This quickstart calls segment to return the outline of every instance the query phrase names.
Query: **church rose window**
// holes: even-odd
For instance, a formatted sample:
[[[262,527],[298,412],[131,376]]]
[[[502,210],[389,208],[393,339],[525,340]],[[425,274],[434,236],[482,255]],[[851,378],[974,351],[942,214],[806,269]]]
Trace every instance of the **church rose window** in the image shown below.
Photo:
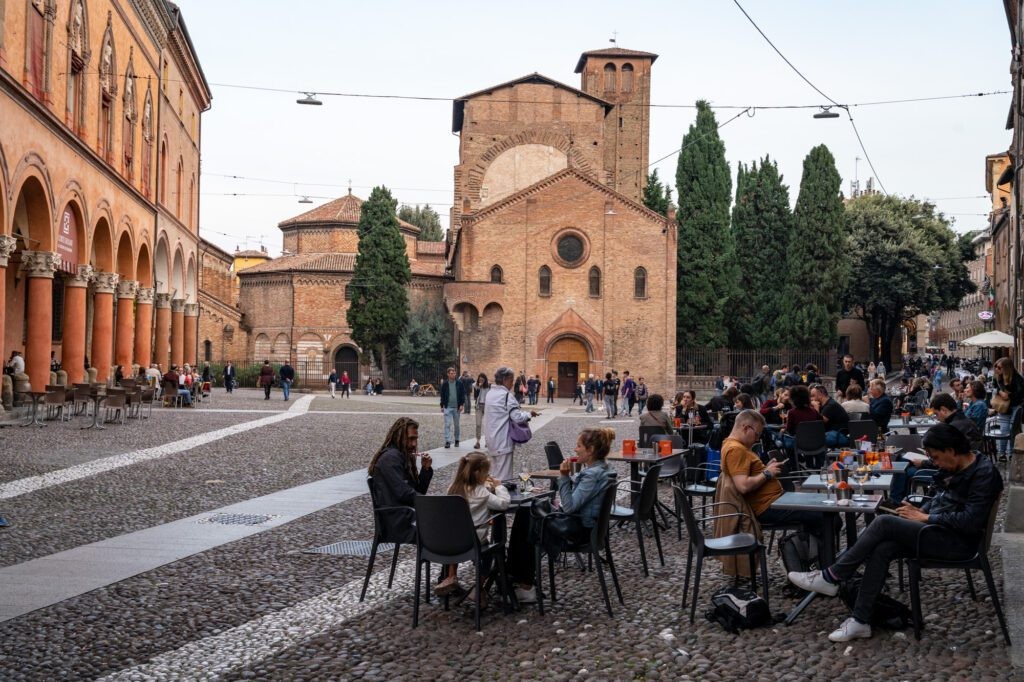
[[[557,247],[558,254],[563,261],[570,264],[575,264],[581,259],[584,253],[584,245],[582,241],[578,236],[570,234],[562,237],[558,242]]]

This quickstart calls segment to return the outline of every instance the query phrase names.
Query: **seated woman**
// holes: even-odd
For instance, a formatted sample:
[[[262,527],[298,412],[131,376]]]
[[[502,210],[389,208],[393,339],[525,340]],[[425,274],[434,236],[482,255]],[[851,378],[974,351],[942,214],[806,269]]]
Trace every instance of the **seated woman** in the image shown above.
[[[790,389],[790,400],[792,404],[792,408],[788,410],[785,423],[785,432],[782,436],[782,444],[790,455],[794,455],[795,436],[796,430],[800,423],[814,421],[822,421],[822,416],[810,405],[811,399],[809,388],[798,384]]]
[[[734,400],[733,406],[736,410],[755,409],[751,395],[744,392],[739,394],[738,394]]]
[[[922,556],[934,559],[958,560],[970,558],[977,550],[986,530],[990,510],[1004,488],[1001,476],[988,458],[977,456],[971,452],[969,441],[961,431],[948,424],[940,424],[928,429],[922,445],[941,472],[935,476],[935,495],[919,509],[906,502],[892,515],[881,515],[869,524],[853,546],[846,550],[835,563],[821,571],[789,572],[789,580],[799,588],[830,596],[838,594],[840,583],[851,578],[863,564],[864,574],[852,614],[828,638],[835,643],[872,636],[871,619],[875,601],[883,589],[891,560],[915,556],[922,528],[931,527],[921,548]]]
[[[789,390],[784,388],[777,388],[774,393],[774,397],[767,400],[760,407],[759,412],[764,418],[767,424],[780,425],[784,424],[783,413],[790,406],[789,401]]]
[[[564,536],[554,536],[551,526],[544,524],[543,538],[539,527],[531,533],[531,515],[529,510],[522,507],[517,511],[510,536],[506,566],[509,577],[516,583],[516,597],[520,603],[532,603],[536,601],[535,580],[535,551],[531,539],[543,541],[545,551],[556,554],[563,545],[586,541],[592,528],[596,525],[602,501],[602,492],[608,483],[614,480],[615,474],[605,461],[616,433],[610,428],[587,428],[578,437],[575,453],[583,467],[579,474],[570,477],[570,462],[566,458],[560,466],[560,477],[557,481],[561,511],[571,517],[570,531]]]
[[[665,434],[671,435],[673,431],[672,425],[668,416],[663,410],[664,404],[664,397],[657,393],[650,395],[647,401],[647,411],[640,416],[640,427],[654,427],[662,429]]]
[[[845,399],[841,404],[848,414],[859,413],[869,414],[869,404],[863,400],[863,393],[861,387],[853,383],[847,390],[845,394]]]
[[[418,422],[410,418],[402,417],[395,421],[386,436],[384,442],[371,460],[368,469],[377,504],[382,507],[412,507],[416,494],[426,494],[433,473],[431,456],[426,453],[420,453],[421,467],[417,472]],[[415,541],[416,535],[413,514],[394,511],[384,514],[384,521],[387,526],[388,541],[410,543]]]
[[[973,380],[966,383],[964,391],[964,396],[966,407],[964,411],[966,415],[974,421],[978,426],[979,430],[984,432],[989,410],[986,400],[987,396],[987,392],[985,385],[982,381]]]
[[[704,429],[694,430],[693,442],[706,444],[709,440],[712,423],[708,410],[697,402],[695,390],[686,390],[676,395],[676,404],[673,417],[680,419],[683,425],[708,426]]]

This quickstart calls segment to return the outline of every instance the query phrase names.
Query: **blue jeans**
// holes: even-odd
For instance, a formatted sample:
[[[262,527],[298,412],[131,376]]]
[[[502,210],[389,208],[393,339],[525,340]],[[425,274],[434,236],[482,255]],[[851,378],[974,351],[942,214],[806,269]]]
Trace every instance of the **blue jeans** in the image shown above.
[[[1000,436],[1009,436],[1012,431],[1012,413],[997,415]],[[1004,438],[996,441],[997,454],[1004,455],[1009,455],[1012,450],[1012,443],[1010,438]]]
[[[178,396],[182,398],[183,404],[188,405],[192,405],[192,398],[191,394],[189,390],[184,388],[178,388]]]
[[[831,448],[846,446],[849,441],[846,435],[839,431],[833,430],[825,432],[825,445]]]
[[[604,403],[606,411],[607,417],[610,419],[615,418],[617,410],[616,397],[614,396],[608,395],[604,397]]]
[[[594,394],[590,393],[587,393],[586,398],[586,409],[585,411],[589,413],[594,411]]]
[[[444,415],[444,432],[445,442],[449,443],[453,441],[458,442],[460,439],[460,412],[458,407],[449,407],[443,409]],[[454,439],[452,436],[452,429],[454,423]]]
[[[291,380],[282,380],[281,382],[284,396],[284,400],[289,400]]]

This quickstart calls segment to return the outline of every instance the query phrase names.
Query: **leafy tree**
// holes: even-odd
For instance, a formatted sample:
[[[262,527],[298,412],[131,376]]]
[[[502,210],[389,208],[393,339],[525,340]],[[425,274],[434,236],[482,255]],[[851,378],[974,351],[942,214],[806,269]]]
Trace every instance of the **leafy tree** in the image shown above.
[[[786,269],[788,282],[783,315],[790,347],[796,348],[819,349],[834,345],[837,340],[837,325],[841,312],[841,298],[849,271],[844,219],[844,208],[840,191],[841,180],[831,153],[825,145],[817,145],[805,157],[801,182],[793,219],[793,229],[790,236]]]
[[[373,189],[368,200],[363,203],[358,227],[359,241],[353,276],[349,285],[353,291],[347,315],[347,322],[352,331],[352,337],[362,348],[364,352],[371,351],[380,359],[381,367],[386,372],[386,361],[406,326],[409,307],[406,286],[411,280],[411,271],[395,211],[396,203],[389,190],[381,186]]]
[[[669,210],[672,206],[672,188],[659,179],[657,168],[648,175],[647,182],[643,195],[643,204],[648,208],[662,215],[667,216]]]
[[[735,248],[735,261],[738,266],[738,284],[728,310],[727,320],[730,334],[730,348],[779,348],[783,347],[785,310],[784,306],[785,280],[780,275],[784,270],[792,223],[788,191],[775,163],[766,156],[759,167],[756,162],[749,168],[740,163],[737,181],[737,193],[732,215],[732,231]]]
[[[854,317],[865,320],[872,349],[882,349],[877,359],[892,367],[890,351],[894,338],[903,322],[922,313],[957,309],[963,296],[973,292],[976,288],[969,278],[966,262],[974,257],[973,250],[967,254],[943,215],[937,214],[931,204],[912,199],[878,195],[865,195],[850,201],[845,209],[848,232],[848,250],[853,271],[844,295],[844,304]]]
[[[726,344],[725,311],[726,303],[731,299],[736,277],[730,228],[731,174],[714,114],[706,101],[697,101],[697,119],[684,136],[677,166],[676,181],[678,202],[677,283],[677,345],[681,347],[722,347]]]
[[[421,228],[419,240],[434,242],[442,241],[444,236],[439,214],[427,203],[422,208],[418,204],[414,206],[404,205],[399,209],[398,218]]]
[[[398,340],[397,355],[404,366],[411,368],[416,375],[430,376],[441,365],[455,365],[456,355],[452,341],[453,334],[446,315],[437,307],[421,304],[410,312],[408,324]]]

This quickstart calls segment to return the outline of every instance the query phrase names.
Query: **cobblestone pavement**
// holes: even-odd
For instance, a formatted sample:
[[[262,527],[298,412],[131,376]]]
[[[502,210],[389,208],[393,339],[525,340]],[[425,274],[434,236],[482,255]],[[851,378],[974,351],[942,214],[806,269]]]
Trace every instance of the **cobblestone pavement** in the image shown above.
[[[686,552],[673,531],[665,534],[666,566],[652,565],[651,577],[642,577],[634,534],[630,528],[612,530],[612,541],[626,606],[613,602],[615,618],[605,615],[596,578],[571,566],[558,572],[559,599],[542,618],[531,605],[510,616],[493,607],[484,614],[483,634],[475,633],[471,611],[461,606],[446,612],[435,602],[421,607],[419,628],[411,629],[411,549],[404,549],[395,587],[386,589],[387,557],[381,557],[365,604],[357,603],[366,557],[306,554],[303,550],[341,540],[368,539],[373,531],[368,496],[362,495],[286,524],[189,557],[0,624],[0,680],[89,679],[109,675],[117,679],[578,679],[754,679],[1003,680],[1014,676],[989,600],[970,601],[962,572],[927,572],[923,595],[927,629],[921,643],[910,632],[877,632],[874,638],[845,645],[830,644],[825,636],[847,615],[839,600],[817,599],[795,624],[731,635],[700,617],[713,590],[728,583],[713,560],[705,565],[697,622],[691,626],[679,611]],[[0,512],[14,524],[0,533],[0,564],[5,566],[364,467],[396,413],[434,412],[429,406],[374,398],[373,410],[337,409],[329,397],[317,396],[307,414],[210,442],[204,446],[0,501]],[[186,415],[157,409],[137,444],[122,441],[136,424],[103,443],[87,432],[66,430],[77,448],[53,438],[57,428],[8,430],[0,464],[10,466],[12,443],[25,452],[47,452],[47,470],[223,427],[225,419],[256,420],[265,414],[208,413],[199,408]],[[568,452],[581,428],[604,423],[573,408],[541,428],[516,457],[531,468],[543,467],[543,443],[554,439]],[[796,598],[785,589],[782,564],[772,556],[772,609],[790,609]],[[268,404],[255,391],[218,399],[211,408],[259,410]],[[428,445],[443,445],[440,410],[418,418]],[[442,492],[450,482],[453,466],[438,469],[431,491]],[[636,420],[612,423],[620,439],[637,435]],[[1002,582],[998,554],[994,553],[997,582]]]

